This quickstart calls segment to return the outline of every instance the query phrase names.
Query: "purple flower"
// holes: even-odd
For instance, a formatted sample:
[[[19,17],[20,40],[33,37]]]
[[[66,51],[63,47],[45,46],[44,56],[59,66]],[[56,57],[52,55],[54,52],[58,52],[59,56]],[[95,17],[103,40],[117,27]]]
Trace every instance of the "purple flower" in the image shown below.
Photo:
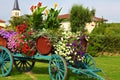
[[[7,47],[12,51],[16,51],[16,43],[15,39],[12,38],[17,35],[17,33],[13,31],[10,31],[0,30],[0,36],[1,36],[6,39],[7,39],[8,43],[7,41]]]
[[[72,44],[72,46],[77,46],[77,41],[74,41]]]

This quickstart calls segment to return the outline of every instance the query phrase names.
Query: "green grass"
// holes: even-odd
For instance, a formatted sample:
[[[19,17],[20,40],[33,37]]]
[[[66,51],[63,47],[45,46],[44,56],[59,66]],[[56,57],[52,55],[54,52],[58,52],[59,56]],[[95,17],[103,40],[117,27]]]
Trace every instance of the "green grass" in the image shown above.
[[[27,73],[22,73],[18,72],[14,67],[13,70],[10,75],[11,76],[5,77],[0,77],[0,80],[50,80],[50,77],[48,71],[48,65],[47,63],[37,62],[34,67],[32,71]],[[105,73],[105,75],[101,74],[103,73],[97,73],[100,75],[105,78],[107,79],[105,80],[118,80],[120,79],[119,74],[120,76],[120,57],[108,57],[102,56],[104,57],[96,57],[94,58],[96,63],[98,67],[102,69]],[[68,73],[67,80],[95,80],[93,79],[88,79],[86,76],[82,75],[81,76],[73,73],[69,70]]]
[[[95,58],[96,63],[97,61],[97,66],[99,67],[105,72],[106,76],[106,80],[120,80],[120,57],[118,56],[112,56],[110,57],[99,57]]]

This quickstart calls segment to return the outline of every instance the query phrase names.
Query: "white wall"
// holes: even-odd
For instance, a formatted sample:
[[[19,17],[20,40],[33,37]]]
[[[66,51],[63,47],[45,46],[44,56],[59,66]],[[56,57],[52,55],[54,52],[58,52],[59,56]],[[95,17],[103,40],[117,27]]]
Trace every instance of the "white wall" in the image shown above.
[[[20,15],[20,10],[13,10],[12,13],[12,17],[19,17]]]
[[[91,33],[93,29],[94,29],[96,24],[94,23],[96,22],[92,22],[90,23],[86,23],[85,29],[86,28],[89,34],[90,33]]]
[[[64,22],[61,23],[61,28],[65,30],[66,31],[70,31],[71,30],[70,26],[70,22],[68,21]]]
[[[89,33],[93,32],[92,31],[95,27],[96,23],[94,22],[90,22],[92,23],[86,23],[85,29],[86,28],[88,32]],[[62,28],[66,31],[70,31],[71,30],[70,26],[70,22],[68,21],[60,23],[62,24],[61,27]]]
[[[0,21],[0,26],[5,27],[6,27],[5,23],[1,23]]]

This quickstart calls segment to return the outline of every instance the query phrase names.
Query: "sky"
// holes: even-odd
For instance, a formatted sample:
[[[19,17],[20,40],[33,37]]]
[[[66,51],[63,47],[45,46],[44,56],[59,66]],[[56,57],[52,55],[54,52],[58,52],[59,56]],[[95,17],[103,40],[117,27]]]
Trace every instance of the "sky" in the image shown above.
[[[27,14],[31,14],[30,8],[32,5],[36,5],[38,2],[42,2],[43,7],[44,6],[48,6],[48,8],[49,8],[53,7],[54,3],[58,3],[58,9],[62,8],[62,10],[60,14],[65,14],[70,13],[70,11],[72,7],[74,4],[83,5],[84,7],[88,7],[90,9],[95,9],[96,11],[96,17],[98,17],[102,18],[102,17],[108,20],[108,22],[120,22],[120,0],[18,0],[19,4],[19,7],[21,11],[21,15]],[[4,20],[4,21],[8,22],[8,19],[9,21],[12,14],[12,11],[14,3],[14,0],[0,0],[0,19]]]

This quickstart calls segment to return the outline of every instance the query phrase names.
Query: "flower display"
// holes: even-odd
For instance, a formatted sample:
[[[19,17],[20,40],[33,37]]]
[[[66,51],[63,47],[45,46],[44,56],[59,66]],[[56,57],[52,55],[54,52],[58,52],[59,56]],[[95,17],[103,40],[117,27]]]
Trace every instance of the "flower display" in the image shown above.
[[[64,32],[62,37],[61,38],[60,42],[59,40],[58,42],[55,46],[54,44],[55,49],[55,53],[60,55],[64,57],[66,60],[67,61],[73,65],[74,65],[74,66],[78,64],[75,62],[79,62],[83,60],[84,56],[85,52],[86,54],[87,43],[86,36],[85,35],[80,33],[76,34],[69,32]]]
[[[6,39],[7,39],[7,47],[13,52],[18,52],[17,48],[19,47],[18,44],[20,44],[20,40],[21,41],[17,35],[19,35],[14,31],[12,31],[0,30],[0,36],[1,36]]]
[[[32,39],[32,34],[34,34],[33,29],[25,24],[24,22],[23,24],[21,24],[17,26],[16,25],[16,30],[19,35],[18,36],[20,40],[19,41],[21,40],[20,44],[16,44],[21,48],[17,49],[19,50],[19,52],[26,54],[24,55],[33,56],[34,55],[36,50],[35,45],[35,41],[33,37]]]
[[[46,6],[42,6],[42,3],[40,2],[38,2],[37,5],[32,5],[30,8],[30,9],[32,13],[33,14],[29,16],[29,21],[27,22],[23,21],[21,25],[21,23],[14,28],[14,31],[9,31],[1,30],[0,32],[0,36],[1,36],[6,39],[7,39],[7,48],[11,50],[11,52],[23,53],[24,54],[30,56],[34,55],[36,51],[36,41],[38,37],[39,37],[43,30],[44,29],[49,29],[47,28],[51,29],[55,28],[55,29],[59,28],[60,24],[60,21],[62,20],[58,20],[58,16],[61,10],[62,9],[58,10],[55,8],[59,5],[55,3],[54,8],[46,9],[48,7]],[[46,15],[44,18],[45,11],[46,10]]]
[[[77,33],[67,32],[63,32],[59,29],[61,24],[60,24],[62,20],[58,19],[58,16],[61,10],[62,9],[57,10],[56,7],[58,6],[57,2],[55,5],[54,3],[54,8],[46,9],[48,7],[43,7],[41,2],[40,2],[36,5],[32,5],[30,9],[32,13],[32,15],[30,15],[30,21],[27,23],[25,23],[25,22],[19,25],[17,25],[15,31],[12,31],[0,30],[0,36],[1,36],[6,39],[7,39],[7,48],[12,52],[21,53],[27,56],[33,56],[36,52],[36,40],[41,36],[46,36],[46,35],[50,37],[50,40],[52,40],[53,47],[55,51],[54,51],[55,53],[60,55],[66,59],[66,61],[67,61],[73,65],[74,66],[78,64],[75,62],[81,62],[83,60],[85,52],[86,52],[87,44],[86,36],[82,33]],[[43,17],[44,15],[44,19]],[[54,35],[53,33],[54,31]]]
[[[18,52],[19,54],[20,50],[19,52],[20,44],[22,41],[18,36],[17,32],[16,34],[13,35],[7,39],[7,45],[8,49],[9,49],[13,52]]]
[[[33,34],[33,28],[32,30],[29,26],[28,28],[27,26],[24,22],[23,24],[16,26],[16,31],[12,31],[0,30],[0,36],[1,36],[7,40],[7,48],[10,49],[11,52],[24,53],[26,55],[30,56],[34,55],[36,50],[35,45],[35,41],[34,41],[32,37],[31,39],[31,35]]]
[[[66,45],[69,50],[71,50],[70,54],[67,55],[70,56],[71,56],[71,60],[78,62],[82,61],[83,57],[86,52],[87,47],[87,43],[86,36],[81,34],[82,35],[75,36],[77,37],[72,37],[68,38],[68,43]],[[76,65],[76,64],[75,63],[75,65]]]

